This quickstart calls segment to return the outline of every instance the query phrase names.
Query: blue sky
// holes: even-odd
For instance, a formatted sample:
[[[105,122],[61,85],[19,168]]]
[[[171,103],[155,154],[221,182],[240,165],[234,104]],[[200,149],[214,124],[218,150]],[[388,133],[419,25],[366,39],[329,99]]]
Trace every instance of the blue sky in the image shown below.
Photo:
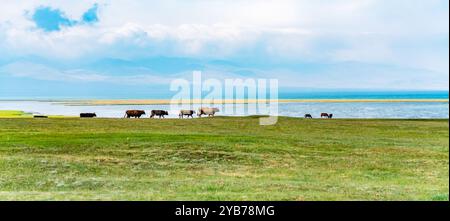
[[[168,90],[168,85],[172,79],[181,77],[189,79],[193,70],[203,71],[205,77],[226,78],[277,78],[280,82],[280,87],[295,90],[316,89],[357,90],[448,90],[449,56],[449,4],[447,0],[334,0],[270,0],[266,1],[246,0],[237,1],[217,0],[117,1],[113,0],[83,1],[20,1],[6,0],[0,9],[0,88],[0,97],[10,97],[15,95],[44,97],[54,95],[71,96],[109,92],[113,94],[127,93],[132,94],[149,93],[158,94]]]
[[[59,31],[65,27],[71,27],[76,25],[85,24],[90,24],[98,22],[98,14],[97,16],[98,5],[94,3],[93,7],[84,12],[80,21],[74,20],[70,20],[64,12],[59,9],[55,9],[48,6],[41,6],[33,10],[32,14],[31,19],[35,24],[37,28],[42,30],[46,32]]]

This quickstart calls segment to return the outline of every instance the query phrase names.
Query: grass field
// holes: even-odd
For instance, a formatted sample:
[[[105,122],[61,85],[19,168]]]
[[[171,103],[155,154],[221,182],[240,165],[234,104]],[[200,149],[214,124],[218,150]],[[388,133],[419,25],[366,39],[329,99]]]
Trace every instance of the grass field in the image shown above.
[[[6,118],[0,119],[0,200],[449,200],[449,120],[359,120],[337,119],[332,120],[283,118],[274,126],[259,126],[257,117],[240,118],[218,117],[188,120],[166,119],[48,119]]]

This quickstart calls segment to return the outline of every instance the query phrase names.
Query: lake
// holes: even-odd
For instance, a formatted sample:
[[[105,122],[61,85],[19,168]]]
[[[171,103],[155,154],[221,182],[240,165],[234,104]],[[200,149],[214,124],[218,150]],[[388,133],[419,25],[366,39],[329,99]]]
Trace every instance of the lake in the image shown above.
[[[315,117],[320,117],[320,112],[333,113],[335,118],[410,118],[417,119],[440,118],[449,118],[449,106],[448,102],[300,102],[296,103],[278,103],[278,116],[302,117],[307,113],[311,114]],[[81,105],[77,106],[67,105],[59,102],[43,101],[0,101],[0,110],[19,110],[35,114],[55,115],[76,116],[83,112],[95,112],[99,117],[116,118],[123,117],[125,110],[132,109],[140,109],[148,111],[155,109],[169,110],[169,118],[177,118],[179,109],[170,110],[170,105]],[[246,112],[248,105],[244,104],[237,104],[233,113],[226,113],[223,111],[217,114],[223,116],[241,116],[250,115]],[[220,110],[230,110],[233,106],[230,104],[216,105]],[[201,105],[193,105],[191,108],[196,109]],[[265,113],[256,113],[260,115]]]

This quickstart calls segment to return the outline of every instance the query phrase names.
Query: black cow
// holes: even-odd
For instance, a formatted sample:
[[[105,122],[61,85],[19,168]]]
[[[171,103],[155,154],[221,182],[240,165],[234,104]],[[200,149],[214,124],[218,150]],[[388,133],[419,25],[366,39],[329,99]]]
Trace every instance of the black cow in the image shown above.
[[[162,117],[163,119],[165,115],[168,115],[168,111],[162,110],[152,110],[151,113],[150,118],[153,118],[155,116],[159,116],[160,119]]]
[[[96,113],[80,113],[80,118],[92,118],[97,117]]]
[[[313,118],[311,114],[305,114],[305,116],[303,117],[311,119]]]
[[[32,117],[37,118],[48,118],[48,116],[42,115],[35,115]]]

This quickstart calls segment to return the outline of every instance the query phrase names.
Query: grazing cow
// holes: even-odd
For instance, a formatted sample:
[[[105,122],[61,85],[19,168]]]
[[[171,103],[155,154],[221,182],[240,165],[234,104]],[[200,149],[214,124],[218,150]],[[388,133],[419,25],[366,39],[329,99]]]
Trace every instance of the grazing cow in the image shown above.
[[[186,115],[189,119],[189,117],[193,118],[193,116],[196,112],[193,110],[181,110],[179,114],[179,117],[182,118]]]
[[[212,117],[210,116],[214,117],[215,113],[220,111],[219,110],[218,108],[199,108],[197,116],[198,115],[200,118],[202,115],[206,115]]]
[[[140,118],[141,116],[146,114],[145,111],[141,110],[127,110],[125,115],[124,118],[127,117],[125,118],[129,118],[133,117],[136,118]]]
[[[163,119],[165,115],[168,115],[168,111],[162,110],[153,110],[152,109],[150,118],[153,118],[155,116],[159,116],[160,119],[162,117]]]
[[[321,118],[326,117],[324,118],[329,118],[329,117],[328,113],[321,113]]]
[[[48,116],[42,115],[35,115],[32,117],[37,118],[48,118]]]
[[[333,117],[333,114],[329,114],[328,117],[330,119],[334,118]]]
[[[304,118],[307,118],[312,119],[313,118],[311,114],[305,114]]]
[[[96,113],[80,113],[80,118],[92,118],[97,117]]]

